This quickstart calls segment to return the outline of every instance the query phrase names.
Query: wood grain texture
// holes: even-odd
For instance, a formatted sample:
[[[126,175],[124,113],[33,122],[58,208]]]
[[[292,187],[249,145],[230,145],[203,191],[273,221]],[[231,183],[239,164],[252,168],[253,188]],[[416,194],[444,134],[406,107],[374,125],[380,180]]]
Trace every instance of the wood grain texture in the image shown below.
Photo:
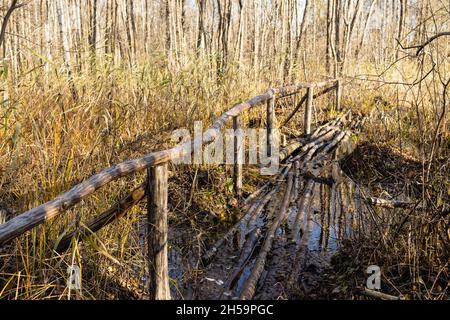
[[[311,134],[311,126],[312,114],[314,95],[313,88],[308,88],[307,91],[307,100],[305,112],[304,121],[304,133],[307,135]]]
[[[152,300],[171,300],[169,281],[168,266],[168,220],[167,218],[168,210],[167,206],[168,202],[168,164],[165,163],[148,169],[148,187],[147,191],[148,197],[148,248],[149,270],[149,276],[150,280],[149,293]]]
[[[279,227],[281,223],[285,220],[287,215],[287,211],[291,197],[292,188],[293,184],[293,176],[292,172],[289,172],[286,190],[283,202],[278,215],[270,227],[254,266],[249,277],[246,281],[243,287],[240,297],[241,300],[251,300],[255,293],[257,285],[265,266],[268,254],[272,247],[273,241],[275,237],[276,231]]]
[[[233,118],[233,128],[235,133],[234,140],[234,160],[233,181],[233,185],[236,196],[241,197],[242,193],[242,187],[243,183],[242,179],[243,171],[243,164],[245,155],[244,144],[244,135],[242,131],[242,118],[240,115]]]
[[[272,154],[272,148],[274,144],[274,138],[273,133],[276,120],[275,117],[275,108],[276,102],[275,95],[272,99],[267,102],[267,119],[266,123],[267,137],[267,157],[271,158]]]

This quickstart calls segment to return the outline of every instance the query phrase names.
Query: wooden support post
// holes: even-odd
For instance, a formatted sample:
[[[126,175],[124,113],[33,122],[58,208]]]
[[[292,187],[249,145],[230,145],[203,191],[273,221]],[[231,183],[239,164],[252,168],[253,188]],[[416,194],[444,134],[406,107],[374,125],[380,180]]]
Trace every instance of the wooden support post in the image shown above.
[[[313,104],[314,92],[312,87],[311,87],[307,89],[307,102],[305,111],[304,124],[304,133],[307,134],[311,134],[311,124],[312,114]]]
[[[273,136],[273,131],[276,120],[275,117],[275,105],[276,101],[275,94],[267,103],[267,155],[269,158],[272,156]]]
[[[234,140],[234,164],[233,179],[234,191],[239,198],[242,194],[242,179],[244,156],[244,135],[242,129],[242,118],[240,115],[233,118]]]
[[[168,186],[168,165],[165,163],[148,169],[148,242],[149,266],[150,288],[149,286],[150,299],[155,300],[171,300],[170,291],[168,269],[168,224],[167,220]]]
[[[341,110],[341,106],[342,88],[342,84],[341,80],[337,80],[336,85],[336,101],[335,103],[336,111],[340,112]]]

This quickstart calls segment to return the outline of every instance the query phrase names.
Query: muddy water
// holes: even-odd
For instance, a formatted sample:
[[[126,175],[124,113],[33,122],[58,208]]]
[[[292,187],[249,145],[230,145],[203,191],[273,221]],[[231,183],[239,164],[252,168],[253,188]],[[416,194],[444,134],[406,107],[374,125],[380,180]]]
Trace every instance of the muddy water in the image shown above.
[[[320,175],[314,180],[310,199],[300,213],[299,202],[304,196],[309,177],[300,177],[300,187],[291,202],[286,220],[278,229],[263,272],[258,282],[255,299],[317,298],[317,287],[322,283],[323,277],[331,272],[330,259],[338,251],[342,240],[357,238],[359,233],[365,229],[367,209],[360,190],[341,170],[338,163],[334,162],[325,169],[321,169]],[[256,242],[253,240],[251,255],[243,259],[241,254],[243,238],[247,240],[256,234],[243,228],[234,236],[240,241],[231,241],[221,248],[219,253],[211,263],[205,268],[203,278],[198,285],[196,298],[207,299],[237,299],[242,291],[245,282],[250,275],[264,238],[268,223],[274,215],[278,214],[283,196],[283,187],[269,204],[254,227],[258,230]],[[298,219],[301,226],[299,241],[295,243],[295,224]]]
[[[257,284],[254,299],[331,299],[334,283],[331,259],[338,251],[343,241],[347,239],[356,240],[370,225],[370,212],[363,197],[365,193],[340,169],[339,160],[354,150],[354,145],[349,138],[336,152],[332,159],[314,167],[307,173],[294,166],[290,169],[295,177],[293,192],[285,219],[275,232],[273,242]],[[241,224],[233,236],[222,245],[213,259],[207,264],[201,263],[202,245],[197,237],[181,228],[171,228],[169,263],[173,299],[239,299],[254,268],[271,225],[279,215],[287,186],[286,177],[280,176],[272,189],[254,200],[254,204],[264,204],[261,210],[256,210],[250,218]],[[263,200],[270,196],[268,201]]]
[[[295,244],[289,242],[289,236],[293,230],[293,222],[298,214],[298,208],[294,206],[290,208],[287,223],[283,226],[284,230],[279,233],[287,236],[277,238],[275,250],[285,251],[285,253],[278,252],[273,254],[272,260],[269,264],[269,269],[279,270],[272,272],[275,276],[267,277],[259,293],[255,298],[264,299],[282,298],[287,299],[296,297],[301,298],[318,298],[326,296],[326,292],[318,297],[312,294],[317,294],[318,288],[321,284],[323,275],[331,272],[330,258],[339,250],[340,245],[343,240],[358,236],[359,224],[366,220],[359,216],[364,214],[365,208],[356,209],[355,203],[360,201],[360,195],[352,182],[342,178],[339,182],[335,182],[330,185],[319,183],[314,183],[312,199],[305,214],[299,243]],[[291,274],[287,279],[276,275],[283,274]]]
[[[366,219],[368,209],[362,196],[364,192],[343,173],[339,165],[339,160],[354,151],[355,146],[349,137],[335,152],[333,158],[313,167],[306,173],[295,166],[291,169],[295,179],[293,192],[285,221],[278,228],[257,284],[254,299],[311,299],[330,298],[332,288],[322,285],[331,278],[332,270],[330,262],[333,255],[337,253],[342,242],[347,239],[355,239],[367,227],[368,219]],[[260,214],[252,219],[253,224],[243,224],[234,236],[234,240],[226,242],[211,263],[203,268],[195,289],[195,298],[206,299],[239,299],[246,282],[250,276],[274,218],[279,215],[287,184],[285,180],[278,188]],[[325,292],[320,292],[320,287],[324,288]]]

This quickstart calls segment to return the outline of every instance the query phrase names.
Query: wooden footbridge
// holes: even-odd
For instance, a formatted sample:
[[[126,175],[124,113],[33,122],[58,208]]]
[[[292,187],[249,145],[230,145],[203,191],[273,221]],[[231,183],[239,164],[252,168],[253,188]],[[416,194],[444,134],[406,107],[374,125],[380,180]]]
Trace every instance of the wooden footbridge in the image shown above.
[[[258,290],[258,283],[263,276],[268,262],[268,255],[274,246],[281,226],[288,218],[292,223],[285,247],[291,260],[283,262],[296,264],[303,259],[299,253],[307,244],[311,220],[307,218],[317,183],[329,179],[321,176],[324,170],[333,171],[331,164],[340,145],[350,140],[352,130],[358,130],[363,123],[363,119],[341,110],[342,81],[337,79],[327,81],[272,88],[263,94],[236,105],[219,117],[203,135],[202,144],[212,143],[227,123],[232,121],[234,130],[239,130],[242,125],[242,115],[253,108],[266,107],[266,123],[268,150],[272,147],[274,130],[279,122],[284,127],[302,110],[304,118],[303,134],[288,141],[280,152],[281,167],[279,173],[263,187],[242,202],[243,218],[205,253],[203,261],[211,266],[207,271],[215,274],[217,265],[214,261],[216,254],[236,232],[244,227],[248,231],[241,233],[240,255],[237,262],[230,267],[224,287],[217,289],[217,297],[234,296],[244,299],[253,299]],[[64,237],[58,244],[58,251],[62,252],[69,247],[73,238],[82,239],[99,230],[122,216],[140,201],[146,199],[148,204],[148,252],[150,287],[150,298],[155,299],[170,299],[168,268],[168,233],[167,208],[169,191],[168,186],[168,162],[186,156],[186,151],[200,142],[195,139],[170,149],[151,153],[137,159],[126,161],[104,170],[72,188],[55,199],[14,217],[0,226],[0,246],[3,246],[32,229],[57,217],[110,182],[147,169],[147,181],[117,202],[108,210],[90,220],[82,227]],[[313,129],[313,100],[328,93],[333,93],[333,107],[339,116]],[[297,95],[296,103],[290,109],[290,114],[282,121],[276,121],[277,100]],[[237,160],[238,142],[235,138],[234,190],[241,195],[243,167]],[[255,253],[258,242],[259,253]],[[253,265],[249,269],[250,259]]]

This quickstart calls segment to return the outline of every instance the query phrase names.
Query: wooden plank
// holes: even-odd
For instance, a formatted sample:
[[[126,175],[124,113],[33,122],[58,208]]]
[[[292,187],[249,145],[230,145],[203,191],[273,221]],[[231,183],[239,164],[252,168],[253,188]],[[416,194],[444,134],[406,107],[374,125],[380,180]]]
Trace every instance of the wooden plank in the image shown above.
[[[242,176],[243,172],[244,152],[245,152],[244,147],[244,140],[245,138],[242,131],[242,116],[237,116],[233,118],[234,140],[234,162],[233,179],[234,191],[237,197],[242,197]]]
[[[304,133],[308,135],[311,133],[311,121],[312,117],[313,101],[314,97],[313,96],[313,89],[312,87],[307,89],[307,100],[305,112],[304,123]]]
[[[167,215],[168,211],[167,207],[168,199],[168,165],[166,163],[148,169],[148,187],[147,191],[148,197],[148,251],[150,284],[149,288],[150,298],[154,300],[170,300],[170,291],[168,269],[168,228]]]

